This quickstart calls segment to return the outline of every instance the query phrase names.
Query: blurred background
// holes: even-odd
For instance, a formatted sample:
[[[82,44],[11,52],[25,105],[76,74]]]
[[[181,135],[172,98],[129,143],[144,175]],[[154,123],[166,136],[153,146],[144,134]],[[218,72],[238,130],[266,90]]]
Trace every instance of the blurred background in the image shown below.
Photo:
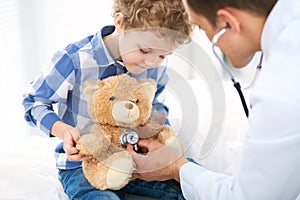
[[[18,144],[31,134],[41,134],[39,130],[28,126],[23,118],[23,113],[21,104],[23,91],[26,85],[37,76],[42,67],[48,63],[55,52],[68,44],[98,31],[103,25],[112,24],[112,1],[85,0],[0,0],[0,60],[1,64],[0,83],[1,98],[0,99],[0,110],[2,115],[0,123],[1,125],[0,153],[4,153],[11,148]]]

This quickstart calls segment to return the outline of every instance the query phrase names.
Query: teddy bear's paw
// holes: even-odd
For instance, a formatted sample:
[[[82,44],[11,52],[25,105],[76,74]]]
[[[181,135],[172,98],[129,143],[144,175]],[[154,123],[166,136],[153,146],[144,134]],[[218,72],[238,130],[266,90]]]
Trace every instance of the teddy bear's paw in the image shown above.
[[[104,165],[103,165],[95,159],[90,159],[92,160],[87,160],[82,162],[82,168],[85,176],[90,183],[92,185],[96,188],[103,190],[107,189],[106,178],[106,174],[108,170],[108,167]]]
[[[80,154],[87,155],[92,155],[96,158],[98,158],[98,154],[104,154],[101,152],[107,152],[108,148],[109,150],[110,143],[109,139],[104,136],[105,135],[99,134],[88,134],[82,136],[76,145],[76,148],[79,150]]]
[[[135,169],[135,165],[131,155],[127,152],[125,151],[121,151],[117,153],[116,153],[111,156],[106,160],[103,163],[107,166],[109,166],[108,170],[106,174],[106,180],[107,188],[109,189],[116,190],[120,189],[126,185],[131,178],[132,174],[132,173]]]
[[[76,147],[79,151],[81,153],[79,154],[86,155],[91,155],[91,154],[87,149],[86,147],[85,149],[85,147],[82,140],[81,139],[77,142]]]
[[[178,154],[183,155],[183,151],[182,146],[179,140],[176,136],[173,136],[169,137],[169,138],[165,140],[164,144],[177,152]]]
[[[176,151],[178,154],[183,155],[183,150],[182,145],[177,136],[176,132],[174,132],[170,126],[166,125],[165,125],[161,131],[158,136],[158,141]]]

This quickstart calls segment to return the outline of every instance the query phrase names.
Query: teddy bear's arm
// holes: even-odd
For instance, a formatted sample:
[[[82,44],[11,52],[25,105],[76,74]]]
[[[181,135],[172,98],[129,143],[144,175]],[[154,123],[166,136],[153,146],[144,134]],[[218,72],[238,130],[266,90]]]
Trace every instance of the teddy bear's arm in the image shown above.
[[[182,145],[179,140],[177,136],[176,132],[174,132],[170,126],[166,125],[163,126],[165,127],[163,127],[158,135],[158,141],[165,145],[170,147],[174,150],[179,154],[181,155],[183,154],[183,150]]]
[[[115,147],[113,146],[115,145],[111,145],[111,140],[107,135],[103,134],[97,124],[96,124],[92,126],[90,133],[82,136],[78,142],[76,146],[80,153],[84,155],[93,155],[93,158],[97,159],[99,161],[105,160],[107,157],[116,152],[121,151]]]

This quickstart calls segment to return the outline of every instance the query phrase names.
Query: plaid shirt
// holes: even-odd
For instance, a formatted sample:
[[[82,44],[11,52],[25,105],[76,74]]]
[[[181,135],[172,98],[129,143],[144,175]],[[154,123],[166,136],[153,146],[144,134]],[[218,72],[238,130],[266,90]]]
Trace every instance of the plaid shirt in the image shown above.
[[[122,63],[114,59],[105,46],[102,37],[111,34],[115,28],[114,26],[107,26],[94,35],[89,36],[77,42],[70,44],[64,49],[55,53],[49,65],[45,67],[39,75],[30,85],[24,96],[23,103],[25,110],[25,118],[28,123],[33,126],[38,126],[44,132],[50,136],[50,130],[52,126],[56,121],[61,120],[68,124],[80,129],[83,134],[87,134],[93,123],[87,112],[87,102],[83,99],[82,86],[83,82],[90,79],[101,79],[118,74],[127,73],[126,69]],[[153,78],[157,83],[157,90],[153,104],[154,108],[159,109],[165,109],[166,113],[168,109],[157,101],[158,95],[163,91],[168,80],[166,73],[166,65],[160,65],[159,67],[147,70],[138,75],[128,74],[136,78]],[[81,166],[81,162],[73,161],[68,161],[67,157],[63,149],[62,143],[56,147],[56,155],[57,167],[61,169],[69,169],[76,168]],[[58,112],[54,111],[56,107]]]

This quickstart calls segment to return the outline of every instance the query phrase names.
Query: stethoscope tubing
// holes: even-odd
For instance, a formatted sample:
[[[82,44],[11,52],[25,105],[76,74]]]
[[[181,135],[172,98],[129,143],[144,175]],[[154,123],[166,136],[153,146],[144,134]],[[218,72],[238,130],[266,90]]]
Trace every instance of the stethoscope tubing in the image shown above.
[[[229,75],[231,80],[239,95],[245,114],[248,119],[249,116],[249,110],[244,96],[239,82],[236,81],[234,76],[229,67],[220,57],[216,51],[216,44],[221,36],[226,32],[227,28],[228,27],[224,27],[216,34],[214,36],[211,42],[212,42],[212,50],[215,56],[221,64],[222,66]],[[252,87],[255,83],[258,75],[261,69],[262,65],[263,54],[261,54],[260,60],[258,66],[257,64],[257,68],[254,79],[249,85],[249,86],[244,89],[248,89]]]

